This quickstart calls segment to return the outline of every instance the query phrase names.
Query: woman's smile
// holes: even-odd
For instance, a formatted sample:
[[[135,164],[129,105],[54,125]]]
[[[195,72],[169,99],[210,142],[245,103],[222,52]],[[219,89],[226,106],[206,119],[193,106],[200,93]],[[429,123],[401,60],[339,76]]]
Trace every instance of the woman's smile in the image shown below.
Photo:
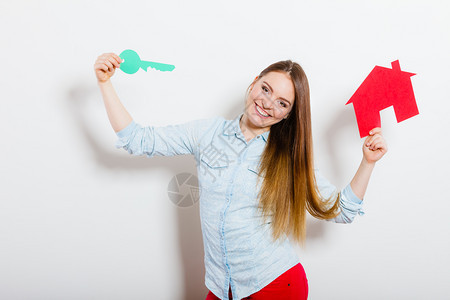
[[[266,119],[270,117],[270,114],[269,114],[257,105],[255,101],[255,110],[261,118]]]

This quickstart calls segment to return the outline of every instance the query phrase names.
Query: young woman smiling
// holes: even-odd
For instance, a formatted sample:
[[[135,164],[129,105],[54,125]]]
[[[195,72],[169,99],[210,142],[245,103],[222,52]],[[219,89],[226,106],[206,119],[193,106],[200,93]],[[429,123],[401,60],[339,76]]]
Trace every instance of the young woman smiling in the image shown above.
[[[249,86],[243,111],[234,120],[227,120],[222,117],[194,120],[181,124],[165,126],[142,126],[135,122],[123,106],[114,90],[110,78],[121,63],[120,57],[113,53],[105,53],[97,58],[94,68],[110,122],[118,137],[116,148],[123,148],[133,155],[164,156],[189,154],[194,155],[197,164],[200,195],[200,214],[205,256],[205,283],[209,290],[208,299],[307,299],[308,285],[305,272],[289,238],[296,242],[304,242],[306,230],[306,212],[317,218],[342,223],[351,223],[357,214],[362,214],[362,201],[375,163],[386,153],[387,147],[380,128],[374,128],[364,142],[361,163],[352,180],[346,187],[340,190],[326,180],[314,166],[313,158],[309,87],[306,75],[300,65],[289,60],[274,63],[262,71]]]

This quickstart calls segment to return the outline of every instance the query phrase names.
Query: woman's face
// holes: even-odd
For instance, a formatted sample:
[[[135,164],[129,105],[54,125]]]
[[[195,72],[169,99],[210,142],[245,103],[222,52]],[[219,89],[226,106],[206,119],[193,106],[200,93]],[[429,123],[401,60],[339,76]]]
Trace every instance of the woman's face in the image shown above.
[[[246,100],[245,114],[248,122],[248,126],[265,130],[269,130],[271,125],[275,124],[287,117],[293,106],[295,97],[294,86],[289,75],[285,72],[280,72],[270,72],[260,78],[255,78],[255,81],[252,83],[250,92]]]

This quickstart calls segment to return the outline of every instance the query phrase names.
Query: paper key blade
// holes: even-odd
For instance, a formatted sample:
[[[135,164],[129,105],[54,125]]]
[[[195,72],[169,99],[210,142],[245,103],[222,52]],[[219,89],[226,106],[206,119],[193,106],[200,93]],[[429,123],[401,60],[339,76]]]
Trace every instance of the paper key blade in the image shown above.
[[[147,71],[147,68],[150,67],[160,71],[171,71],[176,67],[173,65],[155,62],[145,61],[141,61],[141,68]]]

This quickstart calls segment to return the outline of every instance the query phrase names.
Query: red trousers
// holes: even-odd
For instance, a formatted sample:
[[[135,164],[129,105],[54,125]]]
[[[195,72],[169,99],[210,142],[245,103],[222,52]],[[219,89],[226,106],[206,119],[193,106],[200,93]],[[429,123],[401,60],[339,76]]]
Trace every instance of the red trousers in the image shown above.
[[[254,300],[271,300],[275,299],[292,300],[306,300],[308,295],[308,284],[305,272],[302,265],[299,263],[285,272],[259,291],[243,299]],[[209,291],[206,300],[221,300],[210,291]],[[229,290],[229,298],[232,299],[231,290]]]

